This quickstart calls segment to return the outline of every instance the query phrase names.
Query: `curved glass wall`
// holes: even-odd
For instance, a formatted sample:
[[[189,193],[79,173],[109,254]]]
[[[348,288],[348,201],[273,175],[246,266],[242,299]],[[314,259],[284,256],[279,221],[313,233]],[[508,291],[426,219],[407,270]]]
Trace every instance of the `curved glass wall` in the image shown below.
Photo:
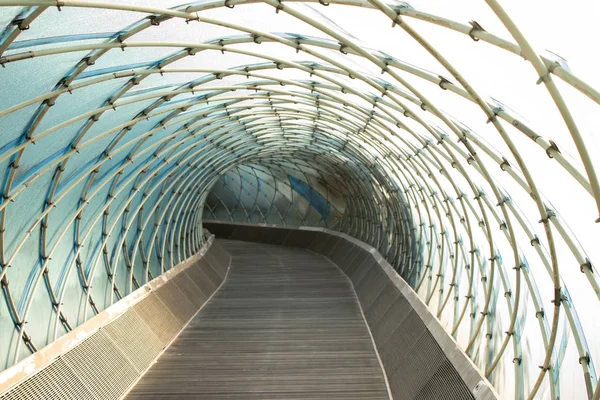
[[[598,306],[600,287],[594,264],[598,259],[600,187],[597,175],[600,152],[597,119],[600,83],[590,46],[600,35],[597,6],[591,2],[553,7],[512,1],[416,2],[369,0],[312,1],[250,0],[203,1],[182,5],[170,0],[105,2],[85,0],[4,0],[0,2],[0,191],[0,275],[3,297],[0,309],[0,369],[6,368],[46,345],[196,252],[203,243],[202,218],[286,225],[308,225],[340,230],[375,246],[412,286],[475,363],[505,398],[600,398],[596,365],[600,357]],[[541,50],[556,44],[555,52]]]

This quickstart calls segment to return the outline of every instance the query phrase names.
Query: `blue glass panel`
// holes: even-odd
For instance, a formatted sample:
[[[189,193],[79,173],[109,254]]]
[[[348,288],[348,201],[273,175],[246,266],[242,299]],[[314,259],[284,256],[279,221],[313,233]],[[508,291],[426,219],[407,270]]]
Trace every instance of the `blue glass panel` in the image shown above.
[[[294,190],[300,194],[303,197],[317,210],[324,220],[327,220],[328,218],[331,207],[327,200],[315,190],[310,186],[306,183],[292,176],[289,176],[290,184]]]

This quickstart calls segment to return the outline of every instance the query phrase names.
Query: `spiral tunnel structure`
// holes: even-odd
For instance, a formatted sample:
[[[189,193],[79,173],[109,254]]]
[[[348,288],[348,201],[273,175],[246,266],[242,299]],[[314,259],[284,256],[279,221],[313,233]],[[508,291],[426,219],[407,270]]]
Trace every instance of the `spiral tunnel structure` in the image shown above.
[[[107,2],[80,0],[1,0],[0,5],[0,275],[0,371],[47,345],[197,252],[204,243],[202,219],[293,226],[322,227],[343,232],[375,247],[415,291],[504,398],[600,398],[596,366],[600,359],[598,308],[600,282],[593,261],[599,259],[600,186],[597,174],[600,151],[591,132],[596,129],[600,93],[554,53],[537,49],[527,33],[546,28],[522,23],[519,6],[486,0],[456,11],[449,5],[377,0],[302,1],[256,0],[201,1],[183,5],[171,0]]]

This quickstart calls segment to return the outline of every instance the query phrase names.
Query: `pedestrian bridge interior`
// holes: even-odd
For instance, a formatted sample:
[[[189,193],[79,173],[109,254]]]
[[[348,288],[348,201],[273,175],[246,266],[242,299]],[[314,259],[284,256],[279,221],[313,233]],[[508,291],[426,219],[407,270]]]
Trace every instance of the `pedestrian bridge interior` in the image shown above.
[[[600,385],[595,367],[600,361],[599,277],[594,265],[600,258],[600,196],[599,81],[587,43],[599,38],[598,9],[591,1],[571,8],[559,3],[538,8],[515,0],[418,1],[376,0],[205,0],[183,4],[173,0],[0,0],[0,399],[441,399],[600,399]]]

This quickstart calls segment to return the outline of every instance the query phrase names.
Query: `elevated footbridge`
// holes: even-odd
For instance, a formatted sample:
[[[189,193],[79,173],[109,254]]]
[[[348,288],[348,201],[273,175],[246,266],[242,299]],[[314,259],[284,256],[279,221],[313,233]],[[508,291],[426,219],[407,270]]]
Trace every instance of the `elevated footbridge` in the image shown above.
[[[600,246],[599,128],[600,80],[592,46],[600,36],[597,6],[590,0],[567,4],[488,0],[443,1],[349,0],[202,0],[180,5],[176,0],[0,0],[0,399],[98,399],[181,396],[212,398],[429,398],[600,399],[599,359]]]

